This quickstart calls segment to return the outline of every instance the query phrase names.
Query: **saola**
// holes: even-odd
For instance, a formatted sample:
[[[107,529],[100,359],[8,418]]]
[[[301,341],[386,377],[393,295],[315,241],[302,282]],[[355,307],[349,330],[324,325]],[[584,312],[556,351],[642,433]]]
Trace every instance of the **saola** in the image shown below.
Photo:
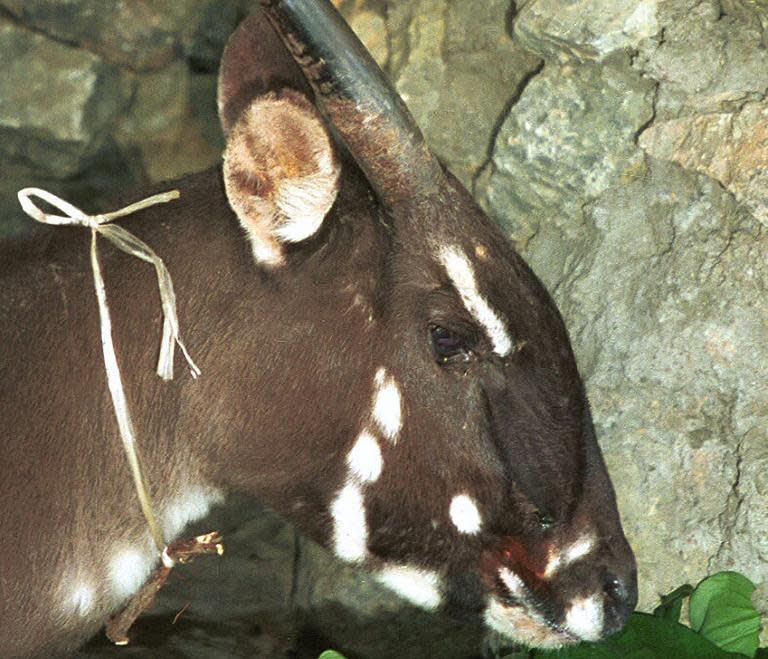
[[[184,337],[203,373],[197,382],[183,376],[164,384],[153,373],[160,312],[152,269],[106,247],[101,254],[113,315],[114,337],[150,487],[166,542],[235,488],[257,496],[348,561],[366,565],[379,580],[423,607],[472,616],[519,642],[547,648],[607,636],[622,627],[636,601],[636,564],[621,527],[610,481],[596,441],[585,392],[561,317],[548,293],[497,227],[431,153],[401,100],[335,10],[326,1],[263,1],[263,13],[244,21],[226,48],[220,72],[219,109],[227,144],[223,167],[174,182],[182,198],[121,221],[164,258],[175,282]],[[85,641],[142,584],[159,559],[138,506],[106,387],[85,230],[40,228],[33,242],[4,247],[0,262],[0,405],[2,448],[0,491],[0,657],[34,657],[66,653]]]

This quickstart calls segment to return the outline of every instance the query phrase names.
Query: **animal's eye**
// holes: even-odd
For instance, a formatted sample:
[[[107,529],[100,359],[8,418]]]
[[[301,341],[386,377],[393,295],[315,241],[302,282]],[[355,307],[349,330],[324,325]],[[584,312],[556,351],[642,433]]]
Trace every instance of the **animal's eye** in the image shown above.
[[[471,354],[471,347],[467,339],[444,327],[437,325],[430,325],[429,331],[434,352],[437,359],[438,363],[447,363],[456,359],[468,360]]]

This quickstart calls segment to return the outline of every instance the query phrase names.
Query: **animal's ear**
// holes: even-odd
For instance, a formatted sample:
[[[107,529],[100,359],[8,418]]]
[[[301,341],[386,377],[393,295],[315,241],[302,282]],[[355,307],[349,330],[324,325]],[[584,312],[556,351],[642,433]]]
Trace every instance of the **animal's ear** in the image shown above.
[[[230,37],[224,50],[219,71],[217,95],[218,112],[223,131],[227,136],[237,120],[253,99],[268,92],[288,88],[303,92],[307,97],[311,97],[312,92],[302,72],[262,13],[258,11],[244,19]]]
[[[272,266],[281,264],[285,258],[282,243],[301,242],[317,232],[336,198],[340,168],[330,136],[323,120],[314,106],[300,92],[284,89],[281,93],[271,92],[252,100],[229,131],[223,169],[226,192],[230,204],[250,238],[255,259],[261,264]]]

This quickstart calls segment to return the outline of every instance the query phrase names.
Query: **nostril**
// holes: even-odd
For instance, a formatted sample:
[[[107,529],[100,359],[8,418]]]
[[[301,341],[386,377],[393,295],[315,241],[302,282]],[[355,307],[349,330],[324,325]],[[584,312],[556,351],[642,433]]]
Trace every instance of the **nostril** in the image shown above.
[[[613,574],[608,573],[603,579],[602,586],[605,599],[605,624],[603,632],[604,636],[608,636],[620,630],[628,619],[637,602],[637,592],[634,574],[626,581]]]
[[[617,604],[623,604],[627,599],[627,589],[619,578],[613,575],[609,575],[604,579],[603,586],[603,593]]]

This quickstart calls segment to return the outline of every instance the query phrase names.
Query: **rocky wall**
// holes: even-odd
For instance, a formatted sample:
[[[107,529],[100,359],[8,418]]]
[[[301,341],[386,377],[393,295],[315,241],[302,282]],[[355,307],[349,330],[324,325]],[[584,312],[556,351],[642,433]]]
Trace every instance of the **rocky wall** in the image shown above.
[[[592,403],[596,427],[616,488],[624,523],[639,560],[642,608],[651,607],[660,593],[719,569],[738,569],[757,582],[768,582],[768,4],[759,0],[499,0],[348,0],[337,3],[399,88],[435,149],[506,231],[555,296],[566,318]],[[14,202],[16,189],[40,184],[94,210],[113,192],[212,166],[219,160],[222,143],[215,114],[215,73],[223,43],[251,3],[244,0],[0,0],[0,234],[19,235],[26,225]],[[292,647],[310,653],[328,643],[371,657],[401,656],[472,656],[481,636],[411,610],[399,611],[396,600],[245,499],[217,514],[230,537],[230,553],[218,568],[195,567],[196,577],[167,591],[158,611],[171,612],[192,601],[181,625],[154,635],[149,628],[132,656],[283,656]],[[88,656],[102,656],[106,649],[96,644]]]

